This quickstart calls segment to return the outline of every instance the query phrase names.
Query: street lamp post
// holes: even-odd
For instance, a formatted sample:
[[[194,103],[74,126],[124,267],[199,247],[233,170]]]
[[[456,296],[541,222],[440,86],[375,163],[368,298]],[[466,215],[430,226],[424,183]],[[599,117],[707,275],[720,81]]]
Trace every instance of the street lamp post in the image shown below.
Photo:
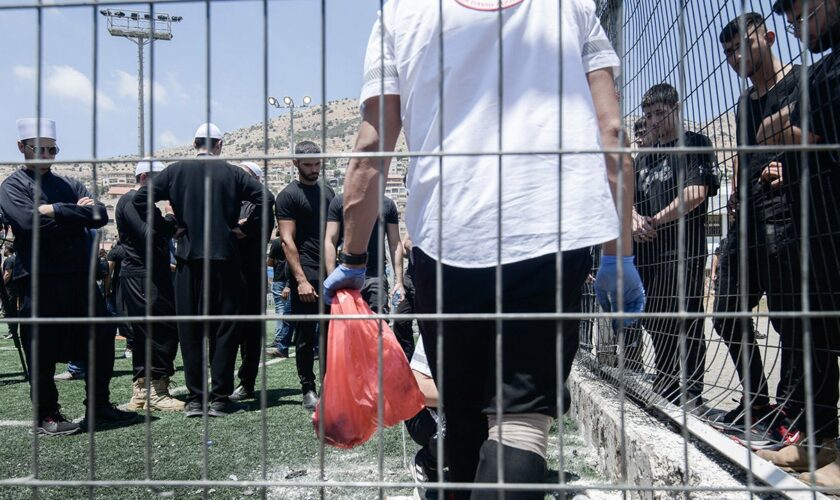
[[[136,44],[138,49],[138,154],[141,158],[145,156],[144,147],[145,143],[144,104],[144,46],[153,40],[169,40],[173,39],[172,30],[172,23],[180,22],[183,17],[164,14],[157,14],[153,16],[148,13],[133,11],[111,10],[107,9],[99,12],[107,18],[107,30],[113,36],[124,37]]]
[[[311,104],[311,97],[307,95],[302,98],[302,105],[296,106],[294,100],[289,96],[285,96],[282,101],[282,103],[274,97],[268,97],[268,104],[278,109],[282,108],[286,108],[290,110],[289,142],[290,144],[290,153],[294,155],[294,146],[295,142],[294,131],[294,113],[296,107],[307,107]]]

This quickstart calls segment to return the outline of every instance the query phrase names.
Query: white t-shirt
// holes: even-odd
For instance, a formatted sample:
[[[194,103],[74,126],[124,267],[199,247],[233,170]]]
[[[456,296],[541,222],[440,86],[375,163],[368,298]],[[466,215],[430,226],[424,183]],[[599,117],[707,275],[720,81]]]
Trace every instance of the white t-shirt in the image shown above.
[[[359,102],[378,97],[384,84],[384,93],[400,95],[402,119],[410,152],[441,152],[440,122],[443,118],[443,152],[499,152],[499,47],[498,0],[443,0],[443,106],[440,101],[440,17],[437,4],[415,0],[389,0],[373,28],[366,55],[364,83]],[[562,45],[559,41],[559,2],[544,0],[505,0],[503,47],[502,151],[550,151],[559,149],[561,113],[562,117],[562,146],[566,149],[596,149],[601,147],[598,124],[585,73],[607,67],[618,68],[619,61],[599,23],[592,0],[563,0]],[[615,239],[619,233],[618,218],[609,188],[603,154],[562,156],[562,244],[558,246],[559,158],[557,154],[504,156],[502,162],[501,226],[502,263],[516,262],[563,250],[572,250]],[[442,159],[442,180],[438,156],[412,158],[407,183],[410,193],[406,211],[407,228],[416,246],[432,257],[438,258],[441,196],[443,212],[442,262],[452,266],[472,268],[490,267],[497,264],[499,201],[499,156],[484,156],[447,156]],[[559,69],[561,58],[563,74],[562,99],[559,90]]]

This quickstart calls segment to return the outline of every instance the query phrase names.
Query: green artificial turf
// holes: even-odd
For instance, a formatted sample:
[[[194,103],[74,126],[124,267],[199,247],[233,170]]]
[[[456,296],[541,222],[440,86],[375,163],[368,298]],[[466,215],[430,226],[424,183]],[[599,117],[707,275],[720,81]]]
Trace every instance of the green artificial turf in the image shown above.
[[[267,367],[267,406],[265,410],[267,432],[263,439],[260,401],[249,401],[252,410],[244,414],[209,420],[207,478],[218,480],[257,480],[263,477],[261,462],[263,441],[267,445],[265,478],[292,484],[297,481],[318,480],[320,476],[319,443],[315,435],[310,415],[302,406],[294,358],[289,358]],[[139,424],[95,432],[95,458],[91,461],[90,434],[39,438],[38,478],[52,480],[85,480],[91,477],[92,463],[95,478],[101,480],[141,480],[146,478],[146,425],[142,420]],[[32,473],[32,438],[28,425],[32,418],[28,384],[22,377],[17,353],[11,340],[0,340],[0,461],[0,479],[29,477]],[[150,478],[158,480],[200,480],[203,472],[203,419],[186,419],[182,413],[153,412],[150,427]],[[376,481],[380,479],[378,464],[380,437],[376,435],[367,443],[349,451],[325,447],[324,476],[328,481]],[[382,432],[384,455],[383,480],[388,481],[412,481],[404,461],[411,459],[418,448],[399,425]],[[94,489],[96,499],[201,498],[205,491],[196,487],[153,490],[121,487]],[[111,383],[112,402],[123,405],[131,395],[131,361],[122,357],[124,342],[118,340],[115,355],[115,373]],[[76,419],[84,415],[84,381],[57,382],[62,410],[69,419]],[[277,487],[266,491],[268,498],[318,498],[319,491],[311,488]],[[210,498],[260,498],[262,491],[250,488],[218,488],[207,493]],[[90,491],[85,488],[45,488],[39,490],[40,498],[88,498]],[[327,498],[378,498],[378,490],[333,488],[326,491]],[[0,486],[0,499],[32,498],[32,488]],[[590,476],[585,464],[575,465],[574,450],[569,447],[569,459],[565,467],[573,476]],[[180,356],[175,362],[178,370],[173,379],[177,387],[183,386]],[[412,489],[386,490],[385,496],[412,495]],[[55,372],[64,371],[65,365],[58,365]],[[0,325],[0,334],[6,333],[5,325]]]

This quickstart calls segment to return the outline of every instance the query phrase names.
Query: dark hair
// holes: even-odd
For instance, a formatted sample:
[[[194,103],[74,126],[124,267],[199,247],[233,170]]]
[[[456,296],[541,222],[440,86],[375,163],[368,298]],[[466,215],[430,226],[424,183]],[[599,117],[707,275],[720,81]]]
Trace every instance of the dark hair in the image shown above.
[[[196,137],[194,141],[194,145],[196,149],[209,149],[207,150],[215,149],[221,143],[222,139],[215,139],[211,138],[209,144],[211,146],[207,147],[207,137]]]
[[[303,141],[298,143],[295,147],[295,154],[317,154],[321,153],[321,149],[318,145],[311,141]]]
[[[637,119],[634,123],[633,129],[634,133],[636,133],[641,129],[645,128],[646,130],[646,118],[643,116]]]
[[[792,8],[795,0],[778,0],[773,4],[772,9],[775,14],[784,15],[785,11]]]
[[[744,27],[748,32],[750,27],[757,28],[765,28],[765,19],[761,14],[754,12],[749,12],[737,17],[726,24],[720,33],[719,38],[721,44],[732,42],[739,35],[742,21],[743,19]]]
[[[665,83],[661,83],[653,86],[645,92],[642,101],[642,108],[657,104],[663,104],[671,106],[676,106],[679,102],[679,96],[677,90],[672,85]]]

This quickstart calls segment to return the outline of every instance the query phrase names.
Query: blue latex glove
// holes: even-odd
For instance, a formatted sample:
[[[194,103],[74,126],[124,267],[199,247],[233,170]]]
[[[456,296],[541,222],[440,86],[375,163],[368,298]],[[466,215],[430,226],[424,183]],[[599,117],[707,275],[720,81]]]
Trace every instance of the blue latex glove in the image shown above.
[[[594,285],[596,297],[602,309],[606,312],[618,311],[617,297],[618,285],[618,268],[616,256],[602,256]],[[639,274],[634,263],[634,257],[622,257],[623,267],[623,288],[624,312],[634,313],[643,312],[645,304],[645,290]],[[638,322],[638,318],[624,318],[624,327],[634,326]],[[613,328],[617,330],[617,321],[613,321]]]
[[[331,305],[333,299],[337,291],[343,289],[354,289],[359,290],[364,286],[366,270],[365,268],[350,268],[341,263],[324,281],[322,298],[327,305]]]

